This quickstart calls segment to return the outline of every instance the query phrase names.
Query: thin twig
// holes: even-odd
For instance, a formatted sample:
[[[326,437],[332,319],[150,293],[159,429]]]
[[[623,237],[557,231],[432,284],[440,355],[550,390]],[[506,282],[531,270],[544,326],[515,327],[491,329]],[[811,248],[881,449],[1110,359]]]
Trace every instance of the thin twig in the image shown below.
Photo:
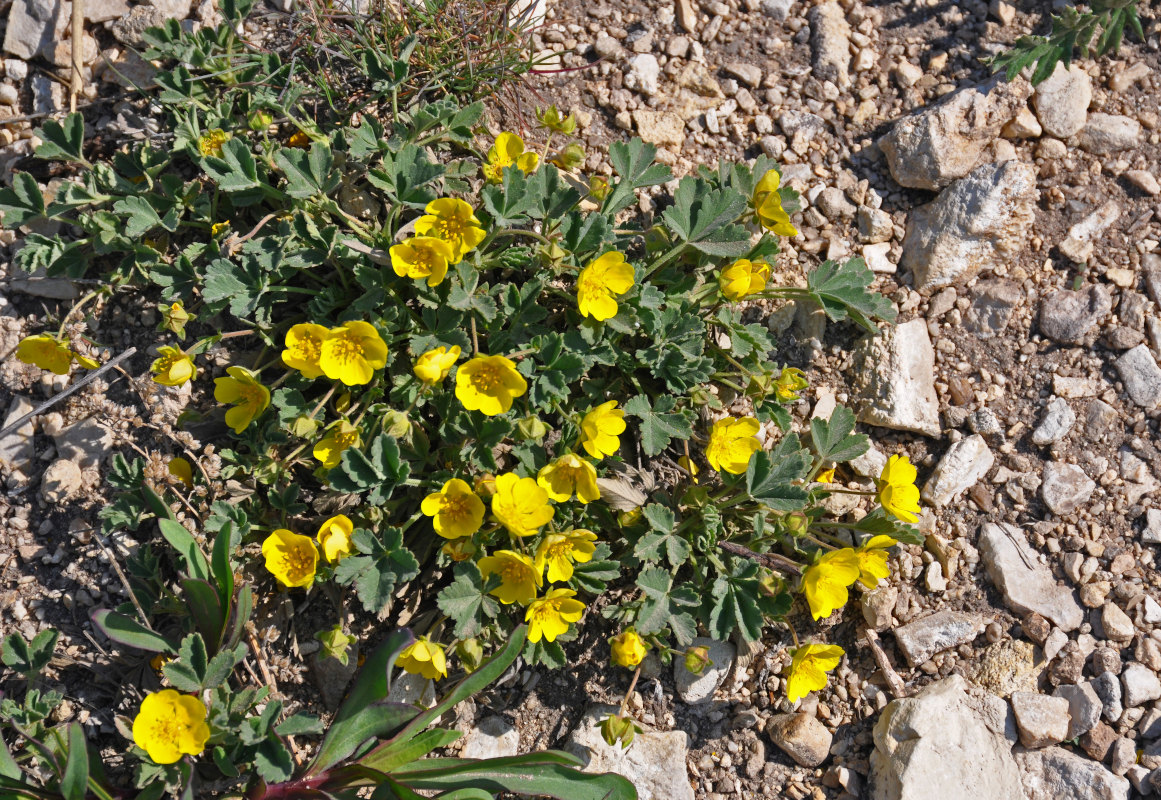
[[[93,538],[109,560],[131,600],[140,617],[145,628],[156,634],[157,633],[150,624],[148,617],[130,585],[116,558],[116,554],[110,551],[101,540],[100,533],[94,532]]]
[[[867,628],[865,632],[866,639],[876,662],[883,674],[894,697],[899,698],[907,697],[909,693],[903,681],[891,665],[886,653],[882,647],[877,633],[872,628]]]
[[[71,386],[67,387],[20,418],[0,431],[0,439],[18,429],[27,421],[53,407],[56,403],[88,385],[136,353],[136,347],[130,347],[125,351],[89,374]]]
[[[247,628],[247,637],[250,648],[256,660],[265,684],[271,688],[273,694],[279,694],[277,684],[267,664],[261,648],[253,631]],[[291,754],[297,766],[302,766],[302,761],[292,736],[286,736],[291,748]]]
[[[734,555],[754,560],[771,569],[795,575],[801,575],[801,566],[789,558],[773,553],[757,553],[742,545],[727,541],[718,543],[719,548]]]
[[[83,0],[73,0],[71,12],[71,79],[69,99],[70,113],[75,113],[77,96],[82,91],[83,85],[82,77],[83,57],[83,32],[84,4]]]

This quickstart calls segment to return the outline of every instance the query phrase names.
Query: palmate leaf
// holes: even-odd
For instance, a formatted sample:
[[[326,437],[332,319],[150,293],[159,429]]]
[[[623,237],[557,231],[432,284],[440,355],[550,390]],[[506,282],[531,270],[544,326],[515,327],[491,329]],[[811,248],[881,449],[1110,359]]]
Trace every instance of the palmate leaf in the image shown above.
[[[361,555],[347,557],[340,561],[335,571],[335,580],[342,585],[354,583],[358,596],[364,607],[370,613],[378,613],[386,607],[398,585],[414,578],[419,573],[419,564],[412,553],[402,544],[402,532],[397,528],[389,527],[382,530],[379,537],[365,529],[356,529],[352,536],[352,540]]]
[[[12,188],[0,188],[0,215],[3,215],[3,223],[6,228],[14,229],[30,221],[44,216],[46,209],[44,197],[34,177],[26,172],[16,172],[12,178]]]
[[[686,408],[676,409],[676,398],[672,395],[660,395],[653,404],[646,395],[636,395],[624,404],[625,413],[640,419],[639,431],[642,447],[646,455],[654,456],[664,451],[673,439],[689,439],[693,433],[693,423],[696,417],[694,411]]]
[[[366,452],[353,447],[344,451],[338,466],[329,473],[328,479],[333,489],[343,492],[368,492],[368,502],[377,505],[387,500],[397,486],[407,479],[410,473],[410,464],[402,458],[398,444],[394,437],[381,433],[371,443]]]
[[[74,112],[67,115],[63,121],[49,120],[36,132],[42,143],[36,148],[36,155],[42,159],[87,164],[83,154],[83,145],[85,140],[84,121],[82,114]]]
[[[301,199],[328,195],[339,187],[342,179],[340,174],[333,170],[334,160],[329,144],[323,142],[314,142],[309,151],[296,148],[282,148],[275,153],[275,162],[283,172],[287,180],[284,190],[290,197]]]
[[[743,226],[735,224],[747,205],[747,198],[733,189],[712,189],[708,181],[687,176],[680,181],[674,196],[674,205],[664,211],[662,216],[676,235],[699,251],[716,257],[735,257],[743,255],[750,249],[750,234]]]
[[[849,461],[867,452],[869,445],[869,438],[863,434],[854,434],[855,416],[853,412],[842,406],[836,406],[829,420],[824,421],[818,418],[811,419],[811,438],[816,453],[822,461],[841,462]]]
[[[477,566],[470,562],[462,562],[455,567],[455,579],[437,595],[437,605],[455,624],[455,635],[462,639],[470,638],[479,634],[484,628],[499,612],[500,606],[497,600],[487,593],[487,586]]]
[[[784,593],[774,598],[766,597],[760,585],[761,574],[758,564],[753,561],[737,559],[729,575],[718,575],[702,608],[711,636],[726,641],[736,629],[747,642],[760,639],[766,619],[784,615],[790,608],[790,596]]]
[[[230,139],[222,144],[222,157],[209,156],[203,159],[203,167],[207,173],[224,192],[235,193],[257,188],[262,185],[258,176],[256,163],[245,138],[239,137]]]
[[[671,631],[679,645],[685,645],[692,641],[696,633],[696,623],[691,613],[685,609],[696,609],[700,603],[699,595],[692,587],[684,585],[674,588],[672,574],[660,568],[653,567],[644,570],[638,575],[637,584],[644,596],[635,621],[638,632],[643,635],[661,633],[666,630]]]
[[[614,185],[600,208],[604,216],[611,219],[620,211],[632,203],[638,189],[664,183],[672,178],[672,172],[665,164],[654,163],[656,148],[636,137],[628,142],[616,142],[609,147],[609,160],[619,179]]]
[[[604,542],[598,543],[589,561],[575,564],[573,575],[569,583],[573,588],[594,595],[598,595],[604,592],[608,583],[615,581],[620,575],[620,562],[615,560],[608,560],[612,549]]]
[[[893,305],[886,297],[868,290],[875,277],[861,257],[855,257],[841,264],[836,261],[825,261],[807,276],[808,291],[832,321],[841,321],[848,318],[871,333],[877,333],[877,329],[872,320],[877,319],[893,322],[897,314]]]
[[[675,570],[683,565],[689,557],[691,550],[690,543],[677,534],[677,524],[674,512],[670,508],[654,503],[646,506],[642,509],[643,515],[650,525],[651,531],[643,536],[637,543],[634,549],[634,555],[646,563],[657,563],[664,557]]]
[[[755,452],[746,473],[746,483],[747,491],[753,499],[773,509],[784,512],[797,511],[804,507],[808,498],[808,492],[795,483],[804,479],[809,472],[812,460],[808,451],[802,449],[797,434],[787,433],[772,452]]]

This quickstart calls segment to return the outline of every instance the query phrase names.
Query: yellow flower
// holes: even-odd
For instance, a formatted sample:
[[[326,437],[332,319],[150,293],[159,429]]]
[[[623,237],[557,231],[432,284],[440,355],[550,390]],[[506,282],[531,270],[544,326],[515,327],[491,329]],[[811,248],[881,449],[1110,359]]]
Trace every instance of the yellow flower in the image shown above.
[[[908,456],[896,455],[890,457],[879,478],[876,482],[879,502],[888,513],[905,522],[912,523],[917,522],[920,509],[919,490],[915,485],[917,470],[910,462]]]
[[[444,346],[440,346],[424,353],[416,359],[413,369],[414,374],[425,384],[432,385],[442,381],[448,374],[460,356],[462,349],[458,346],[453,346],[449,349]]]
[[[418,675],[431,680],[436,680],[447,677],[446,660],[446,654],[444,648],[439,644],[430,642],[426,636],[420,636],[400,653],[395,662],[396,666],[401,667],[405,672]]]
[[[528,641],[534,643],[544,639],[551,642],[569,629],[569,623],[579,621],[586,607],[581,602],[574,599],[576,592],[570,589],[558,588],[550,590],[544,598],[533,600],[527,608],[525,619],[529,624]]]
[[[586,504],[600,498],[600,493],[596,482],[597,474],[593,464],[569,452],[539,470],[536,481],[548,494],[549,498],[556,502],[566,502],[575,494],[580,502]]]
[[[225,413],[225,423],[239,434],[270,405],[271,396],[269,390],[257,380],[256,376],[247,369],[240,367],[230,367],[226,369],[229,377],[215,378],[215,401],[235,405]]]
[[[754,452],[762,448],[756,436],[760,428],[760,424],[756,418],[750,417],[737,418],[726,417],[715,422],[711,430],[710,439],[705,451],[706,460],[713,469],[734,474],[745,474]]]
[[[585,563],[591,561],[595,548],[596,534],[588,530],[574,529],[562,534],[551,533],[544,537],[537,550],[535,563],[538,571],[542,571],[547,564],[547,578],[549,583],[570,581],[574,572],[573,563]]]
[[[835,467],[832,467],[819,473],[816,479],[817,482],[823,484],[828,484],[834,482]]]
[[[848,600],[848,587],[859,579],[860,573],[859,557],[851,547],[827,552],[813,565],[807,568],[802,577],[802,588],[814,619],[829,617],[835,609],[845,606]]]
[[[880,580],[889,576],[890,571],[887,565],[888,555],[886,551],[897,544],[896,540],[886,535],[875,535],[856,549],[860,571],[858,582],[868,589],[874,589]]]
[[[220,157],[222,154],[222,145],[231,137],[226,132],[219,128],[215,128],[207,131],[200,136],[198,140],[198,150],[202,156],[211,156]]]
[[[503,132],[497,136],[494,144],[490,149],[487,155],[487,164],[483,166],[483,173],[488,183],[501,183],[503,179],[503,167],[515,166],[526,175],[534,171],[539,163],[539,156],[533,152],[525,152],[524,143],[520,136],[509,132]]]
[[[323,343],[331,333],[326,327],[313,323],[300,323],[290,327],[285,336],[285,348],[281,355],[283,363],[290,368],[297,369],[305,378],[314,379],[324,374],[320,366],[320,359]]]
[[[611,657],[614,664],[631,669],[636,668],[648,652],[648,645],[634,630],[629,629],[608,640],[611,648]]]
[[[390,247],[390,257],[393,270],[398,276],[416,279],[426,279],[429,286],[437,286],[446,276],[449,264],[453,263],[453,245],[433,236],[413,236],[400,243]]]
[[[327,561],[332,562],[337,562],[352,553],[352,544],[351,535],[353,531],[353,522],[345,515],[339,514],[323,522],[316,536],[318,542]]]
[[[73,356],[72,352],[65,343],[47,334],[41,334],[26,337],[20,341],[15,352],[18,359],[24,362],[50,371],[58,375],[64,375],[68,373]]]
[[[498,598],[502,604],[518,603],[525,605],[534,600],[538,589],[542,584],[542,572],[536,570],[532,559],[528,556],[509,550],[497,550],[490,556],[479,559],[478,566],[485,579],[494,573],[500,576],[501,584],[489,593]]]
[[[739,301],[747,296],[764,290],[770,275],[770,268],[764,261],[751,261],[747,259],[739,259],[729,266],[722,270],[719,279],[722,294],[730,301]]]
[[[318,551],[311,539],[307,536],[297,534],[285,529],[276,529],[263,541],[262,548],[266,567],[279,582],[290,588],[310,585],[315,577],[318,559]]]
[[[751,200],[757,222],[765,229],[782,236],[796,236],[799,232],[790,221],[789,216],[783,208],[778,190],[780,183],[780,175],[777,170],[771,169],[762,178],[756,186]]]
[[[221,233],[229,229],[231,223],[227,222],[211,223],[211,236],[216,237]]]
[[[132,734],[135,743],[147,752],[151,760],[158,764],[174,764],[184,755],[198,755],[203,751],[211,732],[206,722],[207,709],[198,697],[181,694],[171,688],[146,695],[132,724]]]
[[[792,402],[799,399],[799,392],[809,386],[803,371],[797,368],[787,367],[782,369],[774,385],[775,396],[782,402]]]
[[[347,449],[361,444],[360,429],[346,420],[341,420],[331,426],[326,435],[313,446],[312,451],[313,456],[327,469],[332,469],[340,463],[343,452]]]
[[[581,420],[581,445],[592,458],[599,459],[607,455],[614,455],[619,449],[619,436],[627,428],[624,418],[625,412],[617,407],[617,401],[610,400],[589,411]]]
[[[483,501],[472,490],[468,483],[458,478],[452,478],[444,483],[440,491],[427,495],[421,503],[421,513],[433,518],[433,527],[438,535],[447,539],[454,539],[471,536],[479,530],[483,524],[485,509]]]
[[[469,252],[477,247],[484,239],[486,235],[470,204],[460,199],[440,198],[429,202],[425,208],[426,214],[415,221],[415,232],[421,236],[435,237],[449,244],[452,249],[451,263],[458,263]]]
[[[786,683],[788,701],[794,702],[812,692],[820,690],[827,685],[826,673],[836,667],[844,654],[843,649],[836,645],[824,645],[809,643],[792,650],[792,661]]]
[[[304,149],[308,147],[311,141],[309,136],[304,132],[300,130],[290,135],[287,141],[288,146],[296,148],[300,148]]]
[[[491,508],[494,515],[508,530],[513,536],[522,537],[534,534],[554,516],[554,510],[550,505],[547,491],[538,485],[534,478],[522,478],[511,472],[498,475],[495,482],[496,492],[491,501]]]
[[[325,376],[333,380],[339,380],[347,386],[369,384],[375,370],[386,366],[388,352],[387,347],[375,326],[363,321],[351,321],[331,330],[322,344],[319,364]]]
[[[159,384],[173,387],[180,386],[191,380],[196,379],[197,371],[191,356],[176,348],[169,346],[162,346],[158,348],[159,356],[151,365],[151,370],[154,374],[153,381]]]
[[[624,255],[617,251],[611,251],[594,260],[580,272],[577,281],[578,308],[581,314],[602,321],[612,318],[618,313],[618,305],[614,296],[624,294],[630,290],[634,283],[634,270],[626,261]]]
[[[513,361],[503,356],[477,355],[457,370],[455,394],[466,409],[479,411],[489,417],[509,412],[514,398],[524,395],[528,387],[526,380],[516,369]]]
[[[193,478],[192,465],[187,459],[180,457],[172,457],[168,463],[167,470],[169,474],[175,477],[188,487],[193,485]]]

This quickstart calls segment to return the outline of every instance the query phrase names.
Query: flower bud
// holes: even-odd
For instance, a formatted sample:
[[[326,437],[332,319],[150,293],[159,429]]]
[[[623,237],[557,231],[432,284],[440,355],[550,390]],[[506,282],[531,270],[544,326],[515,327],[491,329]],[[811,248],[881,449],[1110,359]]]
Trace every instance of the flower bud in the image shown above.
[[[455,651],[461,662],[466,672],[470,673],[476,670],[482,662],[484,656],[482,647],[479,641],[475,638],[470,638],[459,642],[456,646]]]
[[[290,424],[290,432],[295,436],[301,438],[309,438],[314,436],[318,429],[319,423],[312,417],[305,414],[296,417]]]
[[[644,236],[646,249],[649,254],[652,255],[668,248],[671,243],[667,230],[662,225],[654,225],[646,231]]]
[[[608,195],[611,187],[606,177],[593,175],[589,179],[589,197],[595,202],[603,202]]]
[[[631,527],[639,523],[643,516],[640,507],[625,511],[618,512],[618,524],[623,528]]]
[[[610,714],[601,721],[601,735],[610,748],[620,742],[625,749],[631,745],[636,733],[643,731],[631,718]]]
[[[334,398],[333,405],[335,411],[340,414],[345,413],[350,406],[351,400],[351,393],[348,391],[342,391]]]
[[[541,262],[547,266],[559,267],[568,256],[568,252],[559,245],[555,240],[541,247],[539,251]]]
[[[412,425],[406,414],[400,411],[394,410],[390,410],[385,413],[383,418],[384,426],[384,430],[388,435],[400,440],[405,437],[410,433]]]
[[[802,370],[786,366],[781,372],[775,384],[775,395],[781,402],[790,402],[799,399],[798,392],[810,386]]]
[[[770,572],[765,572],[760,579],[759,586],[759,592],[764,595],[771,598],[776,597],[782,594],[786,591],[786,582],[779,576]]]
[[[627,629],[618,635],[609,639],[612,661],[617,665],[631,669],[636,668],[648,652],[648,645],[634,629]]]
[[[470,537],[463,537],[448,541],[441,549],[441,552],[447,556],[453,561],[458,562],[464,561],[470,558],[476,553],[478,549],[472,542]]]
[[[570,113],[565,117],[555,105],[551,105],[543,111],[537,111],[536,116],[542,125],[549,130],[566,135],[570,135],[576,131],[577,121],[574,115]]]
[[[691,646],[685,651],[684,658],[684,667],[691,673],[700,675],[705,668],[712,665],[713,663],[709,656],[709,649],[705,646]]]
[[[809,528],[810,518],[801,512],[792,512],[785,515],[782,519],[783,524],[788,534],[795,537],[800,537],[805,535]]]
[[[476,494],[482,498],[491,498],[496,492],[496,476],[490,472],[476,477],[474,484],[474,490]]]
[[[583,147],[579,144],[574,142],[567,145],[556,153],[549,161],[560,169],[566,172],[570,172],[578,168],[584,163],[585,157],[585,153]]]
[[[548,426],[536,416],[529,416],[520,420],[517,424],[517,430],[518,438],[523,441],[528,441],[539,442],[544,438],[548,431]]]
[[[169,304],[159,304],[158,308],[162,319],[157,331],[169,331],[173,333],[182,341],[185,337],[185,327],[194,317],[184,307],[180,300]]]
[[[257,110],[250,114],[248,120],[248,127],[253,131],[258,132],[265,131],[273,122],[273,116],[267,110]]]

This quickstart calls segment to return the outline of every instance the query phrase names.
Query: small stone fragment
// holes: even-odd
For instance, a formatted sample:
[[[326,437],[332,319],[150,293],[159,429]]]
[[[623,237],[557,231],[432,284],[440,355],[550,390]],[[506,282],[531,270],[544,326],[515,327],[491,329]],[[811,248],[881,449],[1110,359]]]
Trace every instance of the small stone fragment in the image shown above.
[[[901,626],[894,631],[896,642],[911,666],[916,667],[940,652],[973,641],[983,630],[987,622],[979,616],[947,610],[943,610]],[[938,562],[933,562],[938,569]]]
[[[1073,739],[1088,732],[1099,722],[1103,708],[1102,701],[1090,684],[1085,683],[1073,685],[1058,685],[1054,692],[1054,696],[1063,698],[1068,701],[1070,720],[1065,739]]]
[[[1066,68],[1063,63],[1058,63],[1052,75],[1035,87],[1032,100],[1037,117],[1047,135],[1059,138],[1066,138],[1075,134],[1083,128],[1088,117],[1088,107],[1092,98],[1091,77],[1078,63]]]
[[[1033,443],[1039,446],[1045,446],[1057,443],[1064,439],[1074,424],[1076,417],[1070,406],[1063,398],[1057,397],[1049,403],[1044,417],[1039,426],[1033,431],[1032,438]]]
[[[1126,392],[1134,403],[1147,410],[1156,409],[1161,403],[1161,371],[1148,347],[1141,343],[1118,358],[1115,365],[1124,384]]]
[[[1127,643],[1132,639],[1135,633],[1135,629],[1132,621],[1124,611],[1114,603],[1105,603],[1102,613],[1101,623],[1107,638],[1116,642]]]
[[[937,508],[946,506],[984,477],[994,464],[994,457],[983,436],[976,434],[953,444],[940,461],[922,490],[922,499]]]
[[[938,402],[934,387],[934,354],[925,320],[920,318],[889,328],[879,335],[867,337],[860,342],[855,352],[855,374],[852,382],[860,400],[859,420],[868,424],[936,436],[940,433]]]
[[[472,759],[498,758],[516,756],[519,751],[520,732],[502,716],[490,715],[472,726],[463,738],[463,746],[458,755],[459,758]]]
[[[1095,482],[1090,479],[1078,465],[1059,462],[1048,462],[1043,468],[1043,480],[1040,487],[1041,497],[1052,513],[1061,516],[1069,514],[1089,499],[1096,488]]]
[[[732,667],[736,654],[736,648],[732,643],[720,641],[706,637],[698,637],[693,640],[691,646],[708,648],[711,664],[705,667],[700,674],[693,673],[685,668],[684,660],[680,658],[673,658],[675,684],[679,695],[684,702],[690,705],[707,702],[713,698],[714,693],[721,684]]]
[[[1046,297],[1042,302],[1039,321],[1041,333],[1055,341],[1066,344],[1082,344],[1087,334],[1098,324],[1112,313],[1112,299],[1107,288],[1101,284],[1095,284],[1082,291],[1059,290]]]
[[[1121,682],[1114,673],[1105,671],[1092,680],[1090,684],[1102,701],[1102,713],[1105,719],[1110,722],[1117,722],[1124,710],[1122,699],[1123,694]]]
[[[1023,785],[1028,800],[1062,800],[1073,797],[1089,800],[1128,800],[1130,789],[1128,781],[1114,775],[1101,764],[1073,753],[1061,747],[1050,747],[1017,753],[1015,757],[1023,775]]]
[[[842,89],[850,83],[850,40],[851,30],[842,7],[832,0],[811,9],[807,16],[810,21],[813,75],[820,80],[829,80]]]
[[[1161,681],[1155,673],[1147,667],[1139,663],[1130,663],[1123,670],[1120,677],[1123,690],[1123,702],[1126,707],[1133,708],[1154,700],[1161,698]]]
[[[1006,523],[985,523],[980,534],[979,549],[982,560],[994,584],[1000,589],[1008,606],[1019,613],[1035,612],[1050,620],[1067,632],[1080,626],[1083,620],[1083,612],[1071,590],[1057,584],[1050,570],[1040,562],[1038,554],[1028,545],[1026,535],[1022,529]]]
[[[816,767],[823,763],[829,754],[832,738],[831,732],[813,716],[802,712],[788,714],[783,714],[772,717],[767,724],[766,731],[772,742],[785,752],[800,766],[811,768]]]
[[[1021,744],[1029,748],[1038,748],[1059,743],[1067,737],[1070,719],[1068,699],[1025,692],[1014,692],[1010,698],[1019,730]]]

